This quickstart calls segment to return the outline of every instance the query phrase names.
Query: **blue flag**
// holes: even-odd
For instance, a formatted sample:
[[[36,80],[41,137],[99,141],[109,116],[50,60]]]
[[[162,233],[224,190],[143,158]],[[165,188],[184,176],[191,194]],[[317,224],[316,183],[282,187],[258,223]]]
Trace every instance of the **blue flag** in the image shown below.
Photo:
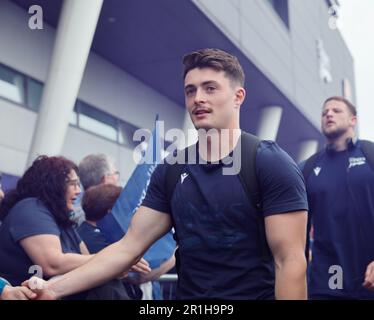
[[[107,214],[103,219],[99,221],[99,227],[109,242],[113,243],[122,238],[129,228],[132,217],[142,202],[145,196],[147,188],[149,184],[152,173],[161,159],[161,140],[158,134],[158,116],[156,116],[156,126],[149,141],[146,153],[143,157],[144,163],[139,164],[135,169],[112,209],[111,213]],[[157,268],[163,262],[171,257],[176,247],[172,231],[171,231],[153,244],[145,254],[143,259],[147,260],[152,268]]]

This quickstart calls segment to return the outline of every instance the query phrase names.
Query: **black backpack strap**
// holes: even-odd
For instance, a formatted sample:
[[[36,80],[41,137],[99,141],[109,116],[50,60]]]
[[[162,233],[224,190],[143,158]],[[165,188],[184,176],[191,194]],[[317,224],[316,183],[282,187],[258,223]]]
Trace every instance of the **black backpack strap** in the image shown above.
[[[249,199],[256,212],[256,217],[258,225],[259,235],[259,240],[261,244],[261,251],[264,260],[272,259],[272,255],[266,239],[265,224],[262,208],[262,202],[259,185],[256,173],[256,166],[257,150],[261,140],[255,136],[245,132],[242,132],[241,139],[241,169],[239,175],[240,180]]]
[[[258,183],[256,175],[256,164],[257,150],[260,143],[260,139],[255,136],[245,132],[242,132],[241,139],[241,168],[240,172],[239,177],[244,187],[250,201],[256,210],[258,212],[262,213],[260,192]]]
[[[304,177],[305,184],[307,187],[307,181],[309,177],[312,172],[314,167],[317,162],[318,159],[322,153],[322,151],[318,151],[320,152],[315,153],[304,162],[304,165],[302,169],[302,173]],[[307,261],[308,263],[309,261],[310,237],[310,233],[312,225],[312,216],[311,218],[310,212],[308,212],[307,227],[307,233],[306,246],[305,253]]]
[[[360,140],[361,149],[365,156],[371,168],[374,170],[374,142],[366,140]]]

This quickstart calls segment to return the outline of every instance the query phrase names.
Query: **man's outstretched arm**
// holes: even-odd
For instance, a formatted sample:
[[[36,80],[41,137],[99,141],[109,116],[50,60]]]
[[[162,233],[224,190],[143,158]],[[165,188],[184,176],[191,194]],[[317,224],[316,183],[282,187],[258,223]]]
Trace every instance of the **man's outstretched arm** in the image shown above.
[[[171,219],[169,214],[164,213],[142,206],[141,206],[132,219],[131,224],[125,236],[117,242],[107,247],[95,255],[90,261],[78,268],[57,278],[44,283],[43,290],[36,290],[40,299],[56,299],[92,288],[102,284],[122,274],[130,269],[143,255],[146,250],[158,239],[169,231],[171,227]],[[29,281],[28,286],[34,290],[33,281]]]
[[[305,248],[307,221],[307,215],[306,211],[298,211],[268,216],[265,219],[265,224],[267,240],[274,257],[276,273],[275,286],[275,295],[276,299],[299,299],[297,300],[307,299],[307,291],[306,272],[307,264],[305,254]]]

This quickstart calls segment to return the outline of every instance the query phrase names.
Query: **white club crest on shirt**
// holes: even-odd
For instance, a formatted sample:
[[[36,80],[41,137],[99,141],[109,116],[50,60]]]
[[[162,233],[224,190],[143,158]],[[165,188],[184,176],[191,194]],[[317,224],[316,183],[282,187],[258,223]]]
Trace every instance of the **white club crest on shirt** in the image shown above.
[[[349,160],[349,165],[348,169],[349,168],[365,164],[366,162],[366,158],[364,157],[350,157]]]
[[[318,176],[321,170],[321,167],[315,167],[313,170],[316,176]]]

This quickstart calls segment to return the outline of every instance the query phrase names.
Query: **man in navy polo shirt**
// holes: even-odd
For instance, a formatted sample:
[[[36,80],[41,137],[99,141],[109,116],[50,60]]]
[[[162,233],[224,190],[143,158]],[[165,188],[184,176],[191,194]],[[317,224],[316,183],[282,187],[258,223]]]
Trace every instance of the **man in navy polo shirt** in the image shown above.
[[[306,191],[301,173],[290,157],[272,141],[262,141],[257,149],[256,175],[261,193],[262,210],[261,215],[265,225],[266,239],[271,251],[270,257],[266,259],[263,254],[257,212],[250,202],[237,174],[223,174],[228,165],[226,159],[236,152],[241,134],[239,123],[240,108],[245,98],[244,73],[236,57],[217,49],[204,49],[187,55],[184,59],[184,82],[186,106],[194,125],[199,131],[196,159],[198,164],[187,163],[170,200],[166,191],[166,164],[158,166],[153,175],[143,203],[134,216],[130,228],[123,239],[100,252],[87,264],[63,276],[55,283],[48,282],[40,298],[57,298],[95,285],[128,269],[145,251],[155,241],[174,227],[178,244],[177,262],[178,280],[177,298],[185,299],[305,299],[307,295],[306,288],[306,269],[305,248],[307,213]],[[210,129],[214,129],[213,137],[203,140],[202,136]],[[223,144],[222,134],[225,129],[229,139]],[[216,148],[211,141],[218,139],[222,148]]]
[[[313,256],[310,267],[309,294],[312,299],[374,299],[374,292],[369,290],[374,288],[373,264],[369,267],[370,262],[374,260],[374,171],[370,166],[362,150],[362,142],[356,138],[354,129],[357,122],[356,109],[348,100],[342,97],[331,97],[325,101],[322,112],[321,127],[327,141],[326,147],[315,156],[313,168],[306,180],[310,212],[314,229]]]

